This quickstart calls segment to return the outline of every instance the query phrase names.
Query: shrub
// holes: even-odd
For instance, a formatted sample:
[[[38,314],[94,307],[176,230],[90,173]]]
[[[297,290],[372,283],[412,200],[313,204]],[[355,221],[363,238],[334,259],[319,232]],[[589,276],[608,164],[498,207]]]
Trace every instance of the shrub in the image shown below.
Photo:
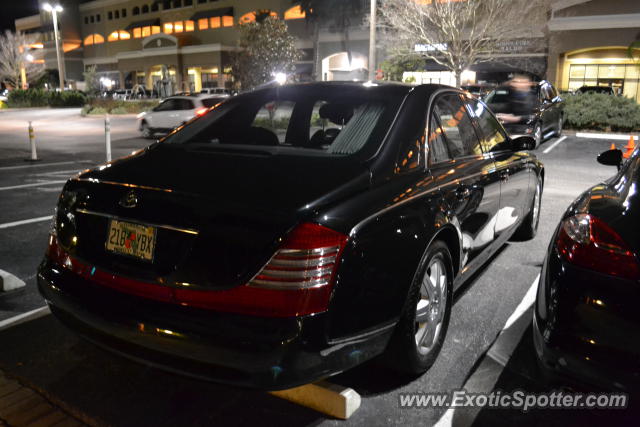
[[[95,107],[88,111],[89,116],[90,115],[103,115],[107,114],[108,111],[104,108],[100,107]]]
[[[59,107],[78,107],[83,105],[86,101],[85,95],[77,91],[65,91],[63,92],[49,91],[43,89],[35,88],[26,90],[16,89],[9,92],[8,103],[10,107],[42,107],[46,106]]]
[[[88,105],[89,109],[87,113],[91,114],[91,108],[100,108],[105,110],[111,114],[135,114],[149,110],[158,105],[159,101],[155,100],[139,100],[141,101],[133,100],[129,101],[108,99],[90,99]]]
[[[590,129],[608,131],[636,131],[640,130],[640,105],[630,98],[593,93],[571,95],[566,97],[564,106],[565,122],[568,127],[576,129]]]

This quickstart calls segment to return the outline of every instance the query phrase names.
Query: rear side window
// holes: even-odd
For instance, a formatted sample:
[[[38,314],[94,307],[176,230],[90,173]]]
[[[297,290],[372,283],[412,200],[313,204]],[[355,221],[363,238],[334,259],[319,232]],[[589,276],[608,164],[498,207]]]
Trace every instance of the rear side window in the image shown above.
[[[202,100],[202,104],[206,107],[209,108],[214,106],[224,101],[224,98],[207,98]]]
[[[484,152],[487,153],[507,149],[508,139],[501,125],[483,102],[476,100],[470,100],[469,103],[470,109],[475,117],[477,118],[478,124],[482,133],[481,138],[481,145]]]
[[[465,156],[482,154],[482,150],[478,139],[465,106],[459,95],[454,93],[442,95],[438,98],[434,105],[434,114],[439,122],[443,137],[451,157],[456,158]]]
[[[186,99],[178,99],[177,102],[180,110],[191,110],[195,108],[193,101]]]
[[[430,123],[429,127],[430,131],[428,139],[429,153],[429,163],[434,164],[450,160],[450,158],[446,143],[444,139],[442,129],[434,114],[431,114]]]
[[[262,106],[255,117],[251,126],[266,129],[270,131],[276,135],[278,139],[278,143],[284,143],[287,131],[295,103],[288,101],[272,101],[274,102],[269,102]]]

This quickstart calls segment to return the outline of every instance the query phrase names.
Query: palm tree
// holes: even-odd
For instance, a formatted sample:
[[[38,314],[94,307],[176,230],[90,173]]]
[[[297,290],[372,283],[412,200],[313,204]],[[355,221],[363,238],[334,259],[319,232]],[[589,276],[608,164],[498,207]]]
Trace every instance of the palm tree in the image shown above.
[[[313,27],[313,47],[314,51],[312,76],[315,80],[317,73],[317,67],[319,60],[319,35],[321,26],[326,26],[333,27],[343,33],[343,42],[344,50],[347,52],[349,63],[351,63],[352,57],[349,34],[349,30],[353,17],[358,16],[362,9],[362,0],[294,0],[293,3],[299,4],[304,13],[307,23]]]

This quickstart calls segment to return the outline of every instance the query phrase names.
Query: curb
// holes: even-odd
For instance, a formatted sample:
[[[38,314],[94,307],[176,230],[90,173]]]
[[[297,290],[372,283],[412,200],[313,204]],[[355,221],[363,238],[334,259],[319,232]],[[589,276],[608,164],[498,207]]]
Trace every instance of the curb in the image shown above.
[[[575,136],[579,138],[605,139],[612,140],[621,140],[628,141],[632,135],[630,134],[617,134],[603,133],[581,132],[576,132]],[[633,136],[634,140],[638,141],[639,137],[637,136]]]
[[[15,276],[3,270],[0,270],[0,292],[5,292],[25,287],[26,283]]]

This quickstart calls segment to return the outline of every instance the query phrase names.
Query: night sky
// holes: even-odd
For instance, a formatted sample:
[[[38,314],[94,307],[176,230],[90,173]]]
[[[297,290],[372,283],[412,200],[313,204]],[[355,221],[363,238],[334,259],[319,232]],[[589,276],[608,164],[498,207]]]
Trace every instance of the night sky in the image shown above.
[[[15,31],[14,23],[15,19],[32,15],[38,13],[38,0],[0,0],[0,31],[4,32],[7,29]]]

